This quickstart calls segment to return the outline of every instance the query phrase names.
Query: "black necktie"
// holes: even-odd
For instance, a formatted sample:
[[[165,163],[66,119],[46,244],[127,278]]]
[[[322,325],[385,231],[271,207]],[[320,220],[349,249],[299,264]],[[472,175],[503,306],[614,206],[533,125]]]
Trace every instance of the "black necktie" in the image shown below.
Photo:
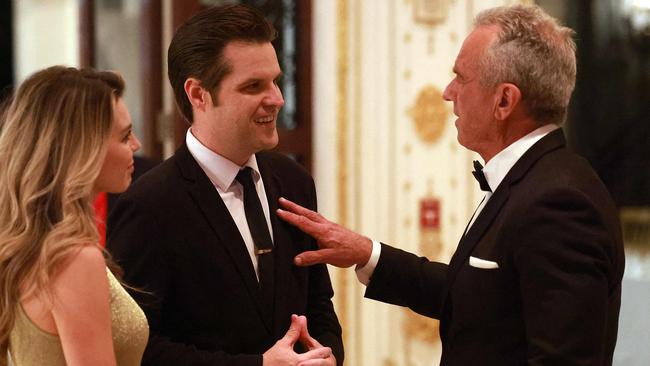
[[[273,314],[274,298],[274,266],[273,245],[266,220],[261,205],[252,177],[252,170],[249,166],[239,171],[236,180],[243,186],[244,192],[243,196],[245,214],[258,257],[259,281],[263,299],[266,309],[268,315]]]
[[[490,192],[492,191],[487,181],[483,171],[483,167],[479,162],[475,160],[473,163],[475,171],[472,172],[473,175],[478,182],[482,191]]]

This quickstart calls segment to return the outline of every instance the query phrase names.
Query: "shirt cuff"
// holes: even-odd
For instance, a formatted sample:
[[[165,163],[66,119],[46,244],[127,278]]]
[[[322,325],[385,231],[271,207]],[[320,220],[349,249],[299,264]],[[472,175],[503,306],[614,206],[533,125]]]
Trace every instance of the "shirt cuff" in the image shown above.
[[[373,245],[371,255],[368,262],[362,267],[357,265],[355,270],[358,280],[363,284],[367,286],[368,285],[376,267],[381,253],[381,245],[378,241],[372,240]]]

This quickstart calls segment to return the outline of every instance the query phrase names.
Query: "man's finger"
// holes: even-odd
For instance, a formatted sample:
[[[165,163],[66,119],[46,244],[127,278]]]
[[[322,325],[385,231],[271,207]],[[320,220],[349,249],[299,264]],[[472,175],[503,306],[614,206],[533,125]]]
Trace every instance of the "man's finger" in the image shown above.
[[[287,332],[283,338],[283,341],[293,346],[299,338],[302,331],[303,323],[298,316],[292,314],[291,319],[291,324]]]
[[[314,251],[306,251],[297,255],[294,259],[294,263],[299,266],[308,266],[316,264],[327,263],[339,267],[345,267],[344,265],[340,264],[335,260],[335,256],[338,252],[334,249],[326,248],[318,250]]]
[[[307,334],[307,336],[305,337],[301,337],[300,340],[301,343],[310,350],[312,349],[319,348],[323,347],[323,345],[319,343],[316,339]]]
[[[300,338],[299,341],[305,348],[309,350],[321,348],[323,347],[323,345],[319,343],[316,339],[307,334],[306,335],[303,333]]]
[[[277,209],[276,213],[281,219],[298,228],[309,235],[314,237],[318,234],[319,230],[319,224],[313,221],[306,217],[281,209]]]
[[[315,349],[314,349],[304,353],[300,354],[298,360],[299,363],[304,362],[309,360],[322,359],[326,359],[330,357],[332,353],[331,348],[327,347],[323,347]]]
[[[316,251],[307,251],[302,253],[298,255],[294,258],[294,263],[298,266],[310,266],[310,265],[323,263],[322,259],[321,249]]]
[[[314,360],[310,360],[301,362],[296,366],[324,366],[335,365],[335,363],[331,362],[327,359],[316,359]]]
[[[312,338],[310,334],[309,335],[308,324],[308,320],[305,316],[305,322],[299,340],[302,345],[308,350],[314,349],[315,348],[319,348],[323,347],[316,339]]]
[[[280,206],[286,210],[294,213],[298,215],[306,217],[313,221],[321,223],[328,221],[321,216],[321,215],[316,212],[299,205],[285,198],[281,197],[279,199]]]

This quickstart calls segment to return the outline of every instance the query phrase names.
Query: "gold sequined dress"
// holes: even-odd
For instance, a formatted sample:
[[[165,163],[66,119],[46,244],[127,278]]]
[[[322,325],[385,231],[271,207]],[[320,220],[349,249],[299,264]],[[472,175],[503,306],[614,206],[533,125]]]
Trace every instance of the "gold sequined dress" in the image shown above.
[[[113,343],[118,366],[139,366],[148,339],[149,331],[147,320],[142,310],[124,289],[111,272],[107,268],[110,292],[110,301]],[[10,335],[10,350],[13,366],[65,366],[66,364],[59,336],[44,331],[35,325],[24,312],[20,305],[18,310],[14,327]]]

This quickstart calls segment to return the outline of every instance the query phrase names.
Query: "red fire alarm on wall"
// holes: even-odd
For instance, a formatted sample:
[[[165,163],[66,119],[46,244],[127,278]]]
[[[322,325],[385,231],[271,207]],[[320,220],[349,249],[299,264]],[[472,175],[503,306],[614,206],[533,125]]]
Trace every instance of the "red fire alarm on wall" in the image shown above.
[[[425,198],[420,201],[420,223],[421,229],[440,229],[440,200],[433,198]]]

